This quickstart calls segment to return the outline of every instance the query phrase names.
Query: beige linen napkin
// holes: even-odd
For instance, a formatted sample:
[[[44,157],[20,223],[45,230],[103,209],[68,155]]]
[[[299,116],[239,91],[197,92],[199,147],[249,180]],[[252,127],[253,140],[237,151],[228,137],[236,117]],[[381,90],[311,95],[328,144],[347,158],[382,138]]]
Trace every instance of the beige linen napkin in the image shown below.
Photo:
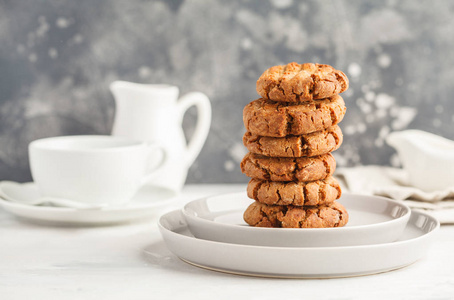
[[[401,169],[388,167],[374,166],[362,166],[353,168],[338,168],[335,173],[337,178],[344,181],[343,183],[349,192],[359,194],[371,194],[389,197],[396,200],[403,201],[410,207],[424,210],[438,219],[443,224],[454,224],[454,186],[441,191],[426,192],[408,184],[406,172]]]

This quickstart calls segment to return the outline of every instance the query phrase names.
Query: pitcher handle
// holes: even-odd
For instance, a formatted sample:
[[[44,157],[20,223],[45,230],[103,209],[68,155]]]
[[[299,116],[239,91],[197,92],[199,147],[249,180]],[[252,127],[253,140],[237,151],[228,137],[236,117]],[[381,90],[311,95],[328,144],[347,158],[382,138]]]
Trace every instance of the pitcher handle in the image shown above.
[[[185,160],[188,167],[194,162],[201,150],[204,144],[210,129],[211,121],[211,105],[209,100],[207,96],[200,92],[190,92],[181,97],[178,102],[178,107],[180,112],[181,120],[187,110],[192,106],[196,106],[197,112],[197,121],[194,133],[190,140],[188,144],[187,149]]]

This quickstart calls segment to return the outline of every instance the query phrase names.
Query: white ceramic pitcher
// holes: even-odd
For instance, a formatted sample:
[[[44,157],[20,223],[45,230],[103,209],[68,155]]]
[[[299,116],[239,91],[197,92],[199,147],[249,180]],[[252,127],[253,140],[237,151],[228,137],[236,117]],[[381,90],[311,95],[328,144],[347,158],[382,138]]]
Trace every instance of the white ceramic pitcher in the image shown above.
[[[396,149],[401,160],[404,168],[408,173],[410,184],[425,191],[443,190],[454,186],[454,141],[426,132],[418,130],[406,130],[399,132],[392,132],[386,139],[387,143]]]
[[[179,90],[177,86],[150,84],[140,84],[122,81],[116,81],[109,85],[116,102],[116,110],[113,127],[112,135],[119,136],[124,136],[157,143],[165,149],[166,156],[164,164],[150,181],[150,185],[167,188],[179,193],[184,184],[189,168],[199,154],[208,134],[211,122],[211,107],[209,99],[205,94],[198,92],[191,92],[178,99]],[[188,144],[186,141],[182,126],[183,116],[190,106],[196,106],[198,118],[194,133]]]

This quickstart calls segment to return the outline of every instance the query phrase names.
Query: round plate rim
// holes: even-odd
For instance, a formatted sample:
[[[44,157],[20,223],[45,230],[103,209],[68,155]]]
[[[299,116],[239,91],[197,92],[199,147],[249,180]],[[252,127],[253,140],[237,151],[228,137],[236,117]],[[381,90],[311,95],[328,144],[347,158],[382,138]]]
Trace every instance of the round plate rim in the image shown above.
[[[363,245],[338,246],[320,247],[295,247],[273,246],[261,246],[255,245],[239,244],[209,240],[192,237],[177,233],[172,230],[166,228],[162,223],[163,219],[172,214],[176,214],[178,211],[181,215],[181,219],[184,220],[184,217],[182,211],[177,209],[166,213],[159,218],[158,223],[158,227],[162,230],[164,230],[171,233],[171,234],[180,236],[185,239],[190,240],[195,239],[199,242],[204,243],[225,244],[230,246],[228,247],[245,247],[255,249],[261,249],[265,248],[274,249],[280,249],[286,251],[295,251],[305,249],[312,251],[332,249],[332,250],[339,249],[345,250],[353,248],[355,249],[375,247],[379,248],[382,247],[386,247],[390,245],[399,245],[411,241],[415,241],[422,238],[426,238],[426,236],[435,232],[440,229],[440,222],[434,217],[427,213],[417,210],[411,210],[416,214],[422,215],[427,218],[432,220],[436,225],[434,228],[422,235],[408,240],[390,242],[377,244]],[[185,220],[181,225],[185,227],[189,227]]]
[[[269,228],[263,227],[241,226],[231,224],[227,224],[213,221],[190,214],[187,210],[187,206],[197,202],[207,201],[209,198],[232,195],[240,195],[244,196],[246,192],[237,192],[235,193],[227,193],[208,196],[191,201],[185,204],[182,210],[183,215],[197,222],[212,226],[214,225],[218,227],[227,228],[234,228],[239,230],[273,232],[277,230],[288,231],[288,232],[295,231],[301,232],[301,228]],[[304,232],[311,232],[334,231],[332,230],[341,231],[349,231],[366,229],[372,227],[385,226],[392,225],[392,223],[398,223],[406,218],[409,219],[411,212],[411,208],[405,204],[385,197],[373,195],[366,195],[351,193],[343,193],[343,196],[364,197],[368,197],[377,198],[388,203],[404,208],[406,211],[403,215],[397,218],[378,223],[362,225],[350,227],[320,228],[304,228]]]
[[[172,200],[176,200],[175,199],[177,195],[175,195],[156,201],[148,203],[141,203],[142,205],[136,205],[131,207],[119,205],[117,206],[109,206],[93,209],[88,208],[86,209],[73,208],[69,207],[48,206],[30,205],[22,203],[5,200],[2,196],[0,191],[0,206],[1,206],[13,209],[18,209],[30,211],[49,212],[66,212],[64,213],[72,212],[77,213],[89,211],[108,212],[115,212],[119,211],[124,212],[130,212],[138,210],[148,209],[160,207],[165,205],[172,204]],[[37,184],[33,182],[28,182],[22,183],[11,181],[0,181],[0,183],[9,182],[26,186],[32,186]]]
[[[75,213],[91,211],[106,212],[110,212],[119,211],[124,212],[154,208],[173,203],[172,202],[171,198],[161,200],[161,201],[154,203],[141,206],[127,207],[123,207],[119,206],[115,207],[110,207],[108,206],[100,208],[92,209],[89,208],[85,209],[71,208],[67,207],[49,206],[43,206],[23,204],[10,201],[3,199],[0,195],[0,205],[8,208],[44,212],[44,211],[51,212],[56,212],[54,211],[63,212],[75,212]]]

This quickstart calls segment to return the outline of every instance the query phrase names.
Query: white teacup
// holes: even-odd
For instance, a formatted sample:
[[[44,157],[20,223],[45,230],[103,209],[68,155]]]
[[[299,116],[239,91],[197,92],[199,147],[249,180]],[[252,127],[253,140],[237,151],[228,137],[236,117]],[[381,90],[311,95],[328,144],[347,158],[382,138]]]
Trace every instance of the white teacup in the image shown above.
[[[64,136],[41,139],[31,142],[29,146],[29,154],[32,176],[40,191],[42,196],[47,197],[63,198],[86,203],[99,204],[118,204],[127,202],[133,197],[135,193],[154,171],[158,170],[165,158],[164,150],[157,145],[122,137],[87,135],[85,136]]]

